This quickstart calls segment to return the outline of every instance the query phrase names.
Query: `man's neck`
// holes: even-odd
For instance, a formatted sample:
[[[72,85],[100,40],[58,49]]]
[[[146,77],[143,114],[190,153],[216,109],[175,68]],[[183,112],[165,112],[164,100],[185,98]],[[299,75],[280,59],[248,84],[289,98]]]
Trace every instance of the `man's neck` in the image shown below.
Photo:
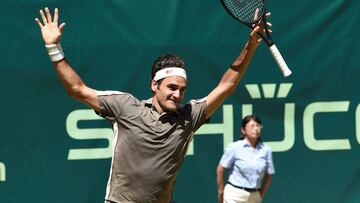
[[[154,96],[152,98],[152,108],[158,112],[160,114],[164,112],[163,110]]]

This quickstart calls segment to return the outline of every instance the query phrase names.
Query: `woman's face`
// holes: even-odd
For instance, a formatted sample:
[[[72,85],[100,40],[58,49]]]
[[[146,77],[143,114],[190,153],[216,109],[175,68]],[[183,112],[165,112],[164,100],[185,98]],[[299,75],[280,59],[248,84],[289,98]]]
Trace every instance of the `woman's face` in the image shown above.
[[[250,120],[241,130],[242,134],[246,137],[250,139],[258,139],[260,137],[262,125],[253,120]]]

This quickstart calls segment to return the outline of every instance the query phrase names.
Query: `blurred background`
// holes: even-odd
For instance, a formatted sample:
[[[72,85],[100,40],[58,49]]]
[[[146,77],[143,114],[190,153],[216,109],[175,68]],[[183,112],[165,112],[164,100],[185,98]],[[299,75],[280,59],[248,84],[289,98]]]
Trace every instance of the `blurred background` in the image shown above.
[[[103,202],[111,158],[112,129],[110,124],[96,115],[92,110],[72,99],[67,95],[53,69],[34,18],[39,16],[39,9],[48,6],[52,11],[56,6],[60,10],[60,22],[66,22],[61,43],[68,60],[87,85],[98,90],[116,90],[129,92],[140,99],[148,99],[151,95],[149,84],[151,65],[157,57],[166,53],[176,53],[185,59],[188,75],[188,88],[184,102],[206,96],[218,83],[222,75],[241,51],[248,37],[250,30],[227,14],[219,1],[199,0],[157,0],[151,1],[127,0],[71,0],[32,1],[26,0],[0,0],[0,89],[2,113],[0,124],[0,202],[13,203],[99,203]],[[348,0],[309,0],[295,1],[277,0],[267,1],[268,9],[272,14],[269,20],[273,25],[273,38],[293,73],[290,77],[284,78],[264,42],[258,49],[245,76],[234,93],[213,116],[209,124],[204,125],[196,134],[178,175],[174,193],[175,203],[217,203],[216,168],[226,145],[239,139],[241,118],[250,112],[259,115],[263,122],[262,139],[272,147],[276,173],[265,198],[264,203],[360,203],[360,98],[358,88],[360,69],[359,64],[360,32],[360,1]]]

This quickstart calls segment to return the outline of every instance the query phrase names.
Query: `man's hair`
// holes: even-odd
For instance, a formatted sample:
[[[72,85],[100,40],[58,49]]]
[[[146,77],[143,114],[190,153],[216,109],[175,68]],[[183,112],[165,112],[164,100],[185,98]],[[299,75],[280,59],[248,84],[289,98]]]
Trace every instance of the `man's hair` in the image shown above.
[[[149,79],[151,80],[153,79],[157,71],[158,71],[165,68],[172,67],[176,67],[185,69],[185,64],[184,60],[180,57],[174,54],[166,54],[161,56],[156,59],[152,66],[151,78]],[[159,85],[160,84],[162,80],[159,81]]]

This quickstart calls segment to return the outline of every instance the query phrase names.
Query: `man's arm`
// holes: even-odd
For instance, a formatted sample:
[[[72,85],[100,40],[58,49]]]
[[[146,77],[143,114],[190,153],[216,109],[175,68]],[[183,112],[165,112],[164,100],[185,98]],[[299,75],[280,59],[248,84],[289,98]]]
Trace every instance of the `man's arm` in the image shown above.
[[[261,40],[261,39],[257,33],[261,27],[256,26],[250,34],[250,36],[245,46],[239,55],[228,70],[225,73],[222,77],[219,83],[215,89],[211,91],[206,100],[206,106],[207,108],[206,117],[209,118],[223,102],[236,88],[239,82],[245,73],[247,69],[253,55],[255,51]]]
[[[52,59],[52,63],[55,69],[58,76],[62,82],[68,94],[74,98],[86,104],[95,110],[99,112],[99,102],[98,102],[96,90],[90,88],[85,85],[79,76],[70,65],[65,58],[60,47],[60,41],[65,23],[58,25],[58,9],[55,7],[53,19],[48,8],[46,6],[45,11],[45,14],[43,10],[40,10],[40,15],[42,20],[42,24],[38,18],[34,19],[40,28],[42,35],[44,41],[47,46],[53,47],[52,50],[48,50],[50,55],[56,54],[56,57],[49,57]]]
[[[68,94],[69,95],[79,101],[87,105],[92,108],[96,111],[98,112],[100,109],[98,100],[96,90],[93,89],[86,86],[78,75],[64,58],[64,59],[57,62],[53,62],[53,66],[55,67],[56,72],[58,76],[62,82]]]

